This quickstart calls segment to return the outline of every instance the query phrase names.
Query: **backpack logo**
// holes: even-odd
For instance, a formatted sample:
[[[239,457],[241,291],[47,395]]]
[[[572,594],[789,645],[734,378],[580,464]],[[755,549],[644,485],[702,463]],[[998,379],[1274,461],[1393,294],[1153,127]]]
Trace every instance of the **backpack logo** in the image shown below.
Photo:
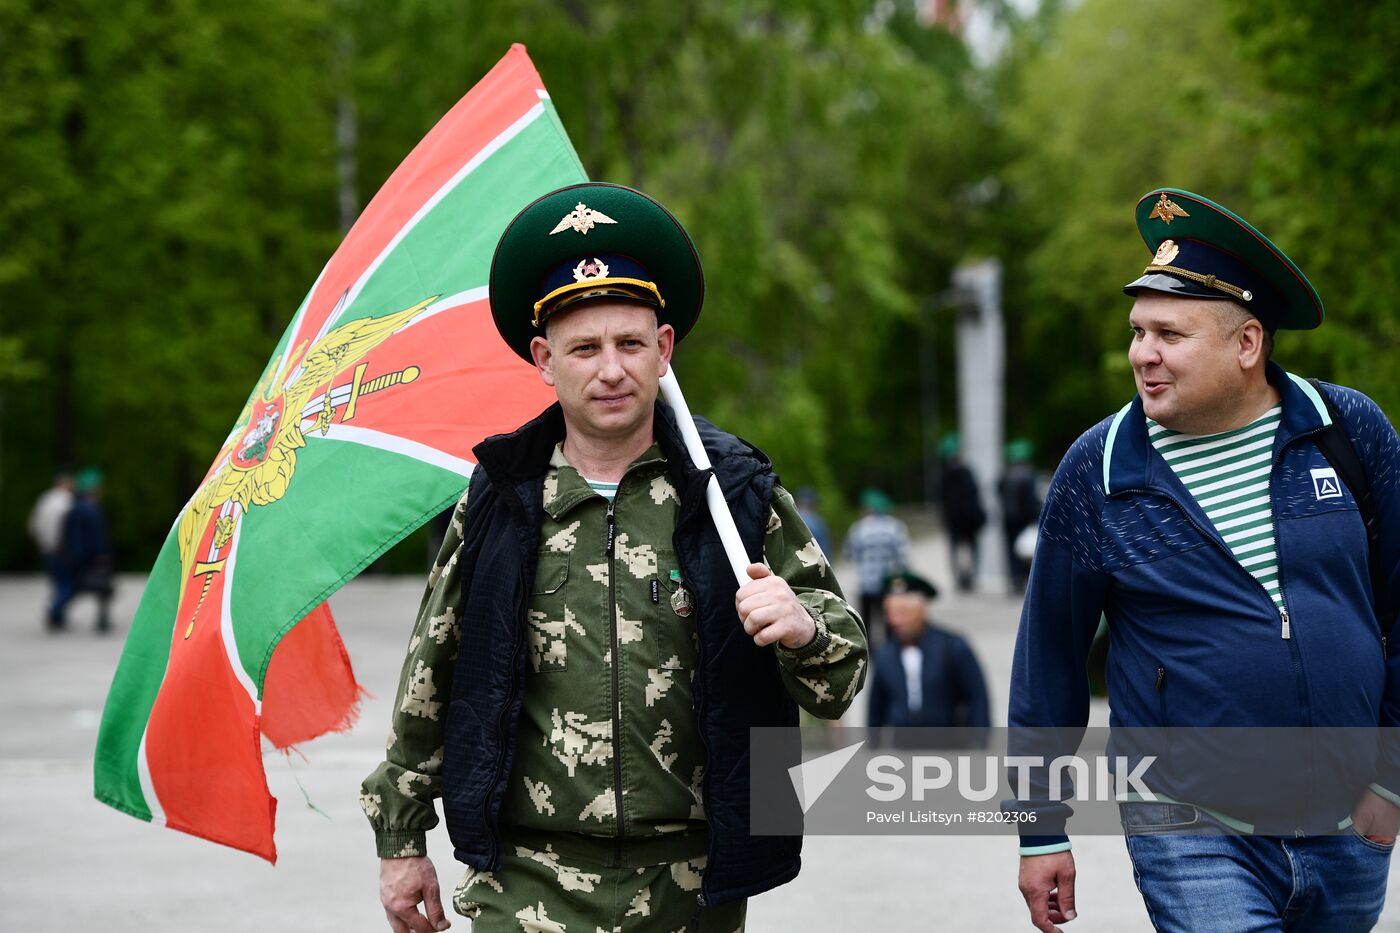
[[[1312,469],[1311,473],[1316,500],[1320,500],[1343,497],[1341,483],[1334,469],[1329,467]]]

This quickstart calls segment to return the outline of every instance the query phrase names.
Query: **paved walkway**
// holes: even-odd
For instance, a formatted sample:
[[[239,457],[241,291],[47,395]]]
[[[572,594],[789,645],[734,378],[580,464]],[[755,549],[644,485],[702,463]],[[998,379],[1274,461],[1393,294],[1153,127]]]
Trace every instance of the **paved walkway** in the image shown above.
[[[356,803],[359,782],[381,755],[389,708],[422,582],[403,578],[361,578],[331,600],[359,679],[372,693],[353,732],[319,739],[290,757],[271,751],[266,758],[269,783],[278,800],[278,865],[132,819],[92,800],[91,758],[103,701],[143,580],[124,578],[114,614],[119,632],[104,638],[90,633],[91,604],[79,604],[70,632],[55,638],[42,633],[39,622],[44,587],[41,579],[0,577],[0,856],[0,929],[102,931],[296,931],[304,933],[387,930],[377,898],[377,866],[370,833]],[[808,837],[801,877],[751,904],[750,930],[1010,931],[1030,929],[1015,884],[1017,861],[1012,840],[999,838]],[[1080,918],[1066,928],[1069,933],[1148,929],[1120,839],[1083,837],[1077,841]],[[1019,601],[1002,595],[942,599],[935,608],[943,623],[967,633],[983,661],[992,691],[994,721],[1002,722]],[[915,559],[948,593],[946,555],[937,536],[922,536]],[[449,891],[460,875],[441,830],[432,837],[429,848]],[[1400,931],[1400,897],[1395,897],[1378,929]]]

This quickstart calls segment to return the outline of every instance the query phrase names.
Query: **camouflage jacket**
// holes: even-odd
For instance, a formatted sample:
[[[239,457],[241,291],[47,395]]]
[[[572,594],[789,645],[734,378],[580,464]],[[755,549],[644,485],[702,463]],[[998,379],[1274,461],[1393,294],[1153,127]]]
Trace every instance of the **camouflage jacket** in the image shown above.
[[[545,482],[538,568],[528,613],[528,670],[514,766],[500,818],[503,826],[529,831],[644,836],[704,828],[700,791],[705,761],[690,688],[698,652],[689,596],[670,543],[680,500],[655,445],[628,467],[611,505],[556,450]],[[384,762],[364,781],[360,801],[374,829],[381,858],[425,854],[424,833],[439,822],[433,800],[440,795],[445,720],[458,640],[456,616],[461,587],[456,565],[469,489],[457,506],[423,599],[402,673]],[[817,622],[817,638],[799,651],[775,647],[784,686],[800,707],[821,718],[838,719],[862,684],[866,667],[866,643],[859,618],[845,601],[827,559],[800,518],[790,493],[777,486],[764,542],[765,560],[791,587]],[[617,650],[620,742],[612,743],[612,651]],[[615,522],[615,554],[611,567],[606,553],[608,513]]]

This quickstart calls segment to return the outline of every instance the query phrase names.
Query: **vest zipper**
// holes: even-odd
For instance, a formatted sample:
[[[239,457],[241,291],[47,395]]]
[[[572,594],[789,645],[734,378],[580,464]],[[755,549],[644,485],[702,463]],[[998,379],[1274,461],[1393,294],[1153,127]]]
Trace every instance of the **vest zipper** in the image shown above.
[[[624,818],[622,789],[620,683],[620,647],[618,638],[615,551],[616,527],[616,492],[607,510],[607,528],[606,551],[608,563],[611,672],[612,734],[615,807],[617,823],[617,832],[615,844],[615,860],[620,866],[622,841],[624,837]]]
[[[1281,637],[1286,640],[1291,638],[1290,616],[1286,608],[1280,608],[1281,622]]]

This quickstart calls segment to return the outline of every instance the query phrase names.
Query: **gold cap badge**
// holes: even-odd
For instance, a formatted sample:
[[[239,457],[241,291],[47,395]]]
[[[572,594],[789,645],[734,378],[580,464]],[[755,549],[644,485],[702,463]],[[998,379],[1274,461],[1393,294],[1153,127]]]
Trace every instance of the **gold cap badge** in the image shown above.
[[[572,271],[574,282],[581,282],[591,279],[608,277],[609,271],[609,266],[599,258],[581,259]]]
[[[573,211],[563,217],[550,233],[551,236],[570,229],[585,235],[597,224],[616,224],[615,220],[602,213],[587,207],[580,201]]]
[[[1174,240],[1166,239],[1160,244],[1156,252],[1154,259],[1154,264],[1159,265],[1169,265],[1176,257],[1179,254],[1180,250]]]
[[[1149,219],[1162,219],[1166,224],[1170,225],[1175,217],[1186,217],[1191,216],[1167,197],[1166,193],[1162,193],[1159,200],[1149,215]]]

